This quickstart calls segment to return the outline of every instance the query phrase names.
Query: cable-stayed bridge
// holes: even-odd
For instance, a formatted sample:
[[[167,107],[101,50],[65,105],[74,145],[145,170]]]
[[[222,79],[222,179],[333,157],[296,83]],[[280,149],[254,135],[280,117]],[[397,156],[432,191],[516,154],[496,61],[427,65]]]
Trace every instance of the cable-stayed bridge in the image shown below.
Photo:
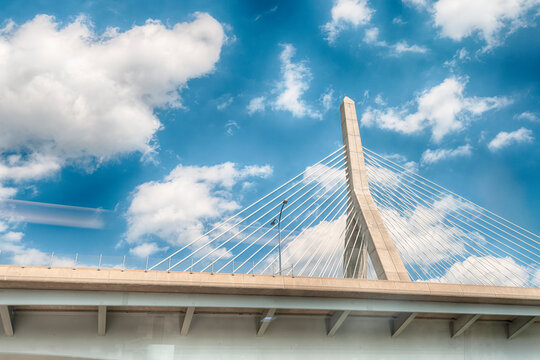
[[[21,358],[181,358],[188,355],[199,357],[256,357],[261,358],[315,356],[394,358],[452,358],[475,357],[504,358],[514,355],[532,359],[540,352],[536,340],[540,334],[540,237],[525,229],[417,174],[414,168],[393,157],[381,155],[362,145],[354,102],[346,97],[340,107],[344,145],[236,214],[209,227],[204,234],[185,243],[161,261],[147,261],[135,271],[124,261],[113,270],[100,262],[88,265],[75,259],[71,263],[53,256],[42,267],[17,264],[0,266],[0,310],[5,337],[0,337],[0,357],[17,354]],[[79,348],[89,341],[93,349],[87,353]],[[47,338],[31,350],[26,345]]]

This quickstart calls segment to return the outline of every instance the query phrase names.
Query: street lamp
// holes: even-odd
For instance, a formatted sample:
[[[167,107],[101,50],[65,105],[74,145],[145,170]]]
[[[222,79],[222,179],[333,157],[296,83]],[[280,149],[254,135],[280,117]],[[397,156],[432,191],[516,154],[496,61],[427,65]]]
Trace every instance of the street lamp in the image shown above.
[[[288,202],[285,198],[285,200],[283,200],[278,219],[277,218],[278,230],[278,236],[279,240],[278,244],[279,260],[279,275],[282,275],[282,268],[281,249],[281,238],[280,227],[282,214],[284,207],[287,203]],[[270,223],[273,227],[276,223],[276,219],[275,219]]]

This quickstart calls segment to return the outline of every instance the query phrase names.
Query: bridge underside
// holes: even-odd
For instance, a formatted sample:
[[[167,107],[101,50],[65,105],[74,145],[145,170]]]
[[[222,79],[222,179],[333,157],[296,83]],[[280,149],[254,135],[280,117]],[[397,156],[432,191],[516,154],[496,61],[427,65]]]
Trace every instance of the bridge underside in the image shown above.
[[[297,358],[304,355],[313,358],[348,358],[363,355],[373,358],[478,358],[534,358],[538,350],[537,340],[540,333],[540,289],[372,280],[219,274],[106,270],[0,266],[0,305],[4,335],[0,335],[0,359],[17,359],[14,354],[25,355],[19,359],[89,358],[94,359],[173,359],[186,357],[253,358]]]

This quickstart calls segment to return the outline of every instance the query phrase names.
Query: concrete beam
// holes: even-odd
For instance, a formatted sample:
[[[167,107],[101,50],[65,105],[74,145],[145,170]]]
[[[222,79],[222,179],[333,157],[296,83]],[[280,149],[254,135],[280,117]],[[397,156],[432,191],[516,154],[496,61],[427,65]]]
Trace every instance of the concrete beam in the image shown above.
[[[341,326],[350,313],[351,311],[346,310],[348,311],[339,311],[335,312],[329,320],[327,326],[327,335],[331,337],[332,336],[334,336],[337,331]]]
[[[467,314],[469,315],[464,315],[460,316],[455,320],[451,323],[451,338],[455,338],[459,336],[472,326],[481,315],[482,314]]]
[[[5,335],[10,337],[14,335],[12,320],[12,310],[9,306],[3,305],[1,306],[0,307],[0,317],[4,331]]]
[[[190,326],[194,315],[195,307],[187,307],[183,321],[180,333],[181,336],[187,336],[189,332]]]
[[[103,306],[101,305],[99,306],[98,307],[98,335],[103,337],[106,333],[107,321],[107,306]]]
[[[419,313],[414,312],[412,313],[405,313],[401,314],[396,318],[392,320],[391,331],[391,337],[395,337],[402,333],[405,329],[414,319],[418,314]]]
[[[265,333],[270,324],[270,322],[274,320],[274,317],[276,310],[275,308],[272,308],[265,311],[262,317],[259,318],[257,322],[257,336],[263,336]]]
[[[510,323],[508,324],[507,331],[507,337],[508,339],[512,339],[514,338],[530,326],[536,321],[540,319],[540,316],[534,317],[535,316],[531,317],[520,317],[514,320]]]
[[[400,313],[410,312],[448,314],[469,314],[523,316],[540,316],[540,305],[525,305],[482,303],[466,303],[448,302],[438,297],[438,301],[412,300],[360,299],[300,296],[242,295],[208,294],[132,292],[89,291],[0,289],[0,305],[49,306],[97,306],[105,303],[109,306],[136,307],[186,307],[191,306],[200,307],[275,309],[289,309],[337,311],[389,312]]]

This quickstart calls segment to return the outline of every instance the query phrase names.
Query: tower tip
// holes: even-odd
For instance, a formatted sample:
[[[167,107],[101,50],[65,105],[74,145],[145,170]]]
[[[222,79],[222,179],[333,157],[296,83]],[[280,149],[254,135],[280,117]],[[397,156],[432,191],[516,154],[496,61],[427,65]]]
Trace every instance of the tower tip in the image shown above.
[[[343,100],[344,104],[345,102],[352,103],[354,104],[354,101],[346,95],[345,96]]]

